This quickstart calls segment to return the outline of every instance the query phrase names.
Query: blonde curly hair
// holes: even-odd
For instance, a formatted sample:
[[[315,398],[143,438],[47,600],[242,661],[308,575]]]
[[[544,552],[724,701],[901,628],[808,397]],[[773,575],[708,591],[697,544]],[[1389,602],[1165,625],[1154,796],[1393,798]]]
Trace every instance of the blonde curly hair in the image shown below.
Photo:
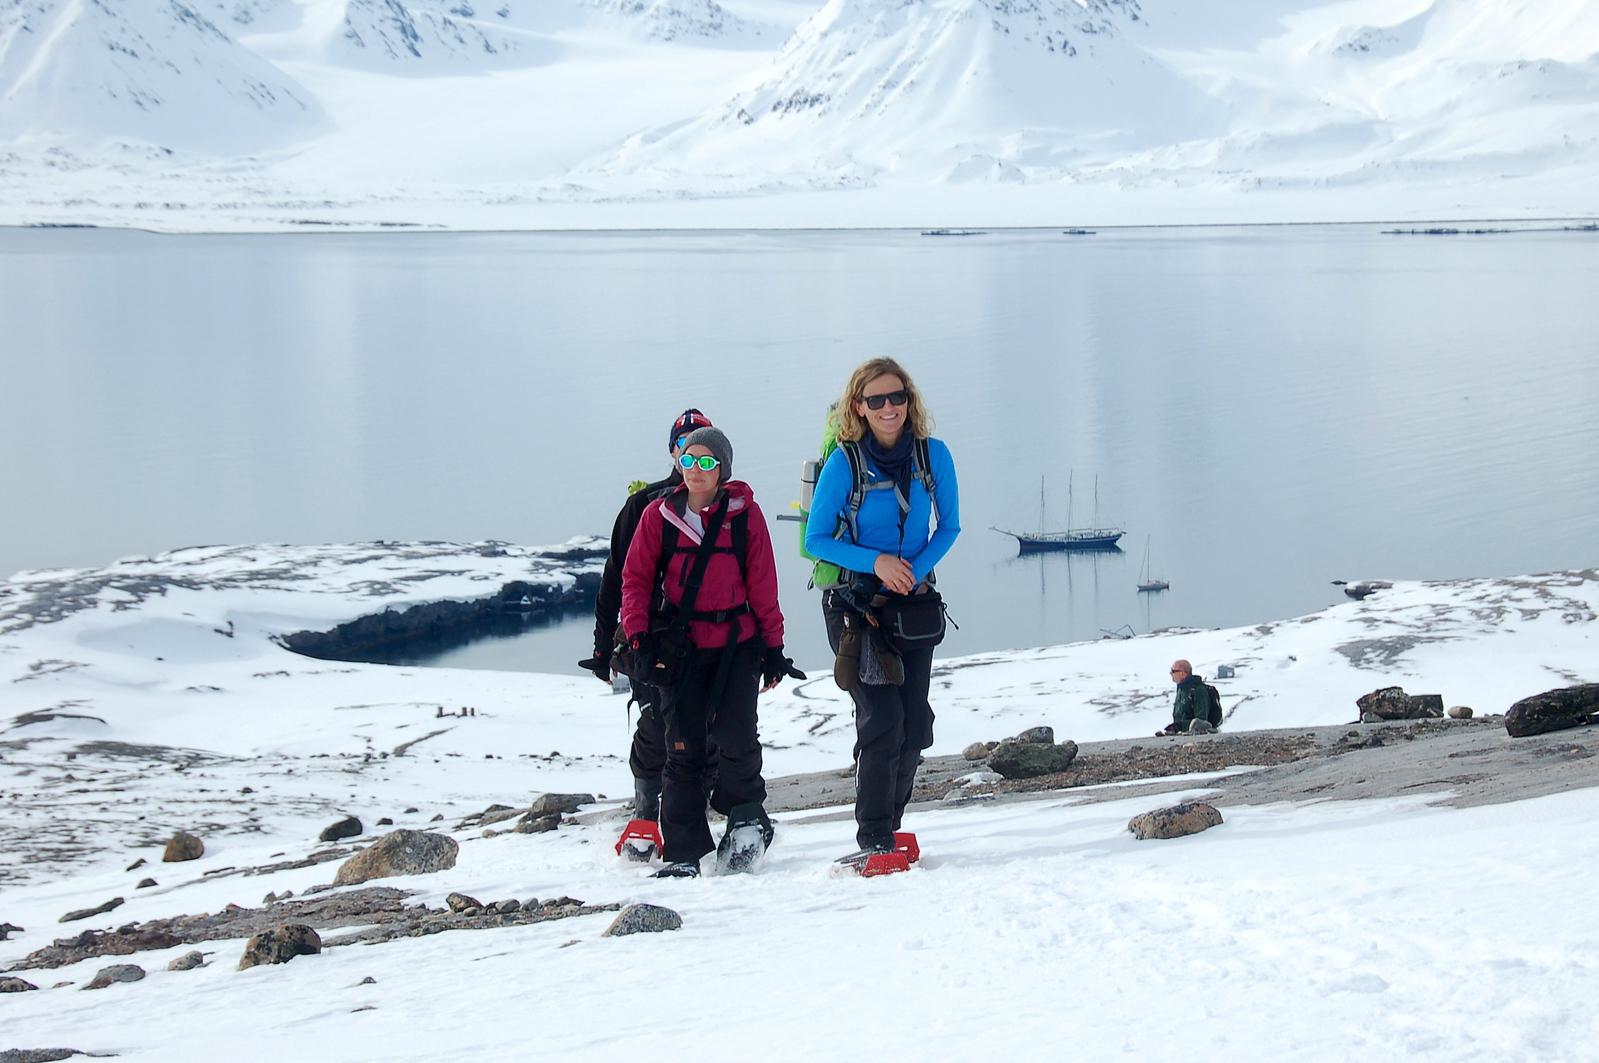
[[[909,395],[905,423],[914,438],[924,439],[930,437],[933,422],[920,393],[910,376],[896,360],[888,357],[877,357],[864,362],[853,371],[840,398],[833,408],[833,417],[837,428],[836,436],[839,440],[855,442],[861,440],[868,430],[866,423],[856,409],[856,403],[862,400],[865,387],[878,378],[892,374],[900,379]]]

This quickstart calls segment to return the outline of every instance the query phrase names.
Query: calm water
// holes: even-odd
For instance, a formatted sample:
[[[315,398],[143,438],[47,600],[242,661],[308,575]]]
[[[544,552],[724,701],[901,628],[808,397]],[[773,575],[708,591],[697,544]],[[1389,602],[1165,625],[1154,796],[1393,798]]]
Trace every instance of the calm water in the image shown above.
[[[1073,239],[1048,230],[940,240],[899,232],[172,237],[99,231],[0,230],[0,500],[0,570],[88,565],[195,543],[497,538],[536,544],[608,529],[630,480],[664,472],[666,426],[685,405],[702,406],[734,439],[736,475],[750,481],[770,516],[796,499],[799,462],[815,449],[825,407],[859,359],[888,352],[914,371],[960,467],[965,533],[939,575],[956,620],[949,653],[1093,638],[1104,629],[1231,625],[1294,615],[1340,599],[1333,577],[1433,578],[1526,572],[1599,563],[1599,235],[1540,233],[1448,238],[1392,237],[1358,226],[1107,231]],[[1070,472],[1076,471],[1075,524],[1090,518],[1097,475],[1100,517],[1127,527],[1122,556],[1024,558],[988,525],[1037,527],[1042,476],[1053,526],[1064,523]],[[580,619],[451,653],[450,664],[566,670],[587,651],[589,622]],[[775,524],[786,609],[801,664],[821,664],[825,645],[792,524]],[[1146,537],[1171,591],[1154,597],[1134,592]]]

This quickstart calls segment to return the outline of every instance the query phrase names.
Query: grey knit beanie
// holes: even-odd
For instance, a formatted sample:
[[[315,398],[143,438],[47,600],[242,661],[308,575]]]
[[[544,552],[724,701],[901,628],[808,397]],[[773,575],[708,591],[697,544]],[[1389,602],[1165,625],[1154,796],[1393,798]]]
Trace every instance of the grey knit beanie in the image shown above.
[[[729,439],[720,429],[708,426],[696,429],[686,437],[684,444],[684,450],[696,445],[705,446],[719,461],[720,483],[724,484],[731,479],[731,467],[733,452]]]

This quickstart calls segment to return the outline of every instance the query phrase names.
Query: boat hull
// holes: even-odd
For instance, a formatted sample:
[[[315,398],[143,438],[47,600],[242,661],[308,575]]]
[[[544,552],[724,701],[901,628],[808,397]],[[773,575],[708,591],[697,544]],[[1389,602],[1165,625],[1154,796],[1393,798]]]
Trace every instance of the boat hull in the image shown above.
[[[1121,551],[1117,541],[1123,536],[1120,532],[1101,536],[1064,539],[1017,536],[1020,553],[1065,552],[1096,552]]]

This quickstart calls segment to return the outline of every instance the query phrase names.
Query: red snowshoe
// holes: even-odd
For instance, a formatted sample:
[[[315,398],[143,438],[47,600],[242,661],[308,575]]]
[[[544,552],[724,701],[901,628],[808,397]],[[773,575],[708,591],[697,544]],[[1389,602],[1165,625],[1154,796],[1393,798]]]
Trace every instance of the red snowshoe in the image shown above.
[[[654,820],[634,819],[627,824],[615,845],[616,854],[630,861],[640,863],[647,863],[663,850],[664,845],[658,822]]]
[[[908,832],[895,832],[893,849],[878,846],[870,847],[844,857],[835,862],[835,874],[853,874],[862,877],[873,877],[906,871],[920,858],[920,850],[915,834]]]

